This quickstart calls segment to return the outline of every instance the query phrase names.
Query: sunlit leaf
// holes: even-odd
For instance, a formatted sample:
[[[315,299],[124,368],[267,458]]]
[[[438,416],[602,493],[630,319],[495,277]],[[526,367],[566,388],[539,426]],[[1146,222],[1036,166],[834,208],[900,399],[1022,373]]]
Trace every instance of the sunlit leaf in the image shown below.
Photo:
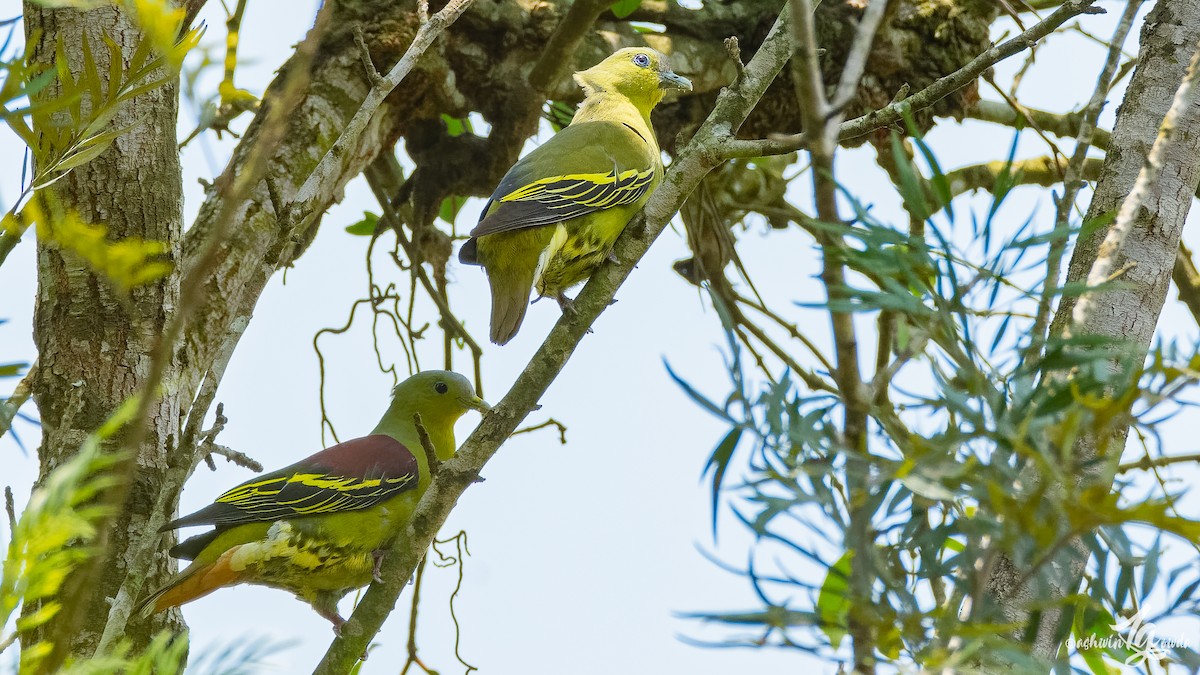
[[[619,19],[627,17],[640,7],[642,0],[618,0],[612,4],[610,10],[615,17]]]
[[[834,565],[828,568],[818,595],[816,606],[821,628],[828,638],[832,647],[837,648],[847,633],[846,629],[851,603],[848,596],[853,552],[848,551],[837,560]]]

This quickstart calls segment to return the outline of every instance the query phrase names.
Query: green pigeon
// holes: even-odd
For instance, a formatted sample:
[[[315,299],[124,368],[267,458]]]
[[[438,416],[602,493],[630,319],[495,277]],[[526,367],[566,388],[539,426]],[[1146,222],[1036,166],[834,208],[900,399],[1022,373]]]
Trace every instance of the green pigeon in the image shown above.
[[[587,279],[604,260],[612,257],[612,244],[662,180],[661,153],[650,120],[650,114],[668,89],[692,89],[689,80],[673,72],[666,56],[650,48],[623,48],[593,67],[574,75],[586,96],[569,125],[515,164],[501,180],[458,256],[461,263],[482,265],[487,273],[492,294],[491,341],[502,346],[517,333],[525,315],[532,289],[541,297],[555,297],[564,311],[572,310],[565,290]]]
[[[215,526],[211,530],[188,539],[170,549],[171,556],[193,561],[162,587],[141,602],[137,612],[147,615],[194,600],[223,587],[249,582],[290,591],[332,622],[336,632],[344,622],[336,607],[342,596],[377,579],[383,549],[409,518],[430,481],[428,462],[413,415],[418,413],[439,460],[449,459],[455,452],[454,424],[467,410],[489,410],[465,376],[447,371],[424,371],[409,378],[393,389],[391,404],[370,435],[337,444],[282,469],[256,477],[222,494],[210,506],[166,524],[160,531],[200,525]]]

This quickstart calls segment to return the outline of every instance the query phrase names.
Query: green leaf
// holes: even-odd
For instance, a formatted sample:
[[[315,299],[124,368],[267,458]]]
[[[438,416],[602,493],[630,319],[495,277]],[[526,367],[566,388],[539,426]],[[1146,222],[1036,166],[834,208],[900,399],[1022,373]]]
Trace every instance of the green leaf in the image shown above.
[[[454,224],[456,218],[458,214],[467,201],[467,197],[455,196],[450,196],[443,200],[439,208],[439,218],[450,224]]]
[[[568,103],[560,101],[548,101],[546,107],[543,111],[543,116],[551,125],[555,132],[560,131],[571,123],[576,111],[576,107]]]
[[[0,364],[0,377],[13,377],[20,376],[24,368],[25,368],[29,365],[24,362],[14,362],[12,363]]]
[[[447,132],[449,136],[454,137],[460,136],[464,133],[473,133],[473,126],[468,118],[456,118],[446,114],[442,114],[442,119],[447,127]]]
[[[364,218],[356,223],[346,226],[345,230],[350,234],[358,236],[373,236],[376,230],[380,216],[369,211],[364,211]]]
[[[894,161],[900,180],[899,190],[906,208],[913,217],[923,221],[928,219],[932,212],[927,202],[921,179],[917,175],[903,147],[902,141],[899,135],[893,132],[891,136],[891,147]]]
[[[611,5],[611,12],[616,18],[620,19],[630,15],[640,7],[642,0],[619,0]]]
[[[845,629],[850,608],[850,602],[848,598],[849,582],[853,552],[849,550],[828,569],[817,599],[816,608],[822,631],[827,635],[833,648],[836,650],[847,633]]]
[[[725,474],[744,429],[743,427],[739,426],[731,430],[714,449],[707,462],[703,475],[707,475],[711,470],[712,476],[711,496],[712,502],[712,528],[714,539],[716,538],[719,497],[720,488]]]

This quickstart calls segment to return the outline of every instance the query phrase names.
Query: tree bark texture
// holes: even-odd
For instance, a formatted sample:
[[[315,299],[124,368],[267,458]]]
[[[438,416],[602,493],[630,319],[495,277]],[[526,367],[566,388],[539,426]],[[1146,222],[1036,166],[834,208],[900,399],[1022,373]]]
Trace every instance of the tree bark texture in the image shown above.
[[[114,290],[108,281],[73,254],[39,240],[37,252],[38,280],[34,333],[40,363],[32,390],[42,421],[43,442],[39,451],[40,479],[76,452],[88,434],[96,430],[144,381],[155,342],[176,302],[179,287],[177,274],[134,289],[126,298]],[[107,226],[110,240],[134,237],[167,242],[172,259],[178,259],[183,207],[181,170],[176,146],[177,88],[173,82],[132,99],[110,122],[110,129],[136,125],[97,158],[48,188],[48,200],[79,215],[85,222]],[[103,600],[115,594],[127,571],[125,553],[132,534],[140,532],[160,486],[162,448],[177,439],[181,421],[181,394],[175,386],[179,363],[168,365],[165,393],[153,406],[145,440],[137,450],[137,474],[125,508],[107,534],[109,555],[98,578],[71,577],[63,590],[64,613],[50,625],[56,643],[78,654],[90,654],[104,626],[107,608]],[[128,16],[116,6],[101,6],[84,11],[69,8],[53,9],[36,2],[24,3],[26,39],[38,38],[33,59],[54,68],[56,44],[61,42],[72,74],[77,78],[83,67],[82,39],[87,38],[100,72],[107,72],[109,51],[103,47],[106,36],[118,43],[127,62],[143,38]],[[129,636],[135,645],[144,645],[158,629],[182,627],[178,612],[131,624]],[[166,560],[157,560],[149,574],[152,583],[163,582],[171,570]],[[122,444],[119,436],[108,443],[112,448]],[[56,95],[53,87],[42,96]]]
[[[1200,101],[1194,100],[1178,124],[1178,134],[1149,200],[1145,201],[1113,267],[1121,271],[1120,285],[1093,296],[1093,309],[1084,325],[1070,327],[1074,335],[1101,336],[1128,343],[1128,357],[1110,362],[1112,372],[1134,378],[1149,349],[1168,290],[1184,224],[1200,179]],[[1130,192],[1156,138],[1200,37],[1200,0],[1160,0],[1146,18],[1142,31],[1138,64],[1118,112],[1101,175],[1085,218],[1088,222],[1115,211]],[[1009,621],[1023,626],[1030,617],[1029,607],[1048,605],[1075,592],[1090,553],[1081,540],[1073,537],[1040,575],[1024,585],[1018,584],[1031,562],[1023,557],[1001,556],[988,588]],[[1080,479],[1083,484],[1111,486],[1113,464],[1123,450],[1129,429],[1125,421],[1096,430],[1085,430],[1073,446],[1074,465],[1087,467]],[[1102,230],[1078,238],[1067,274],[1068,283],[1086,280],[1106,233]],[[1059,611],[1043,613],[1033,644],[1035,654],[1049,660],[1057,652]],[[1052,335],[1061,335],[1071,320],[1074,297],[1064,297],[1051,326]],[[1108,457],[1111,461],[1091,462],[1098,457]]]

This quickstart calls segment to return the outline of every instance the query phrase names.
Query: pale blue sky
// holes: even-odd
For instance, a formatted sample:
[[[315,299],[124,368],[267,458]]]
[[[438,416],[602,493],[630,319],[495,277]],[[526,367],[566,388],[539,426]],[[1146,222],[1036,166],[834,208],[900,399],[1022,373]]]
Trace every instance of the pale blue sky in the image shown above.
[[[666,374],[663,361],[715,398],[727,392],[718,322],[702,297],[670,269],[670,262],[687,256],[681,226],[663,234],[547,394],[531,423],[553,416],[569,426],[566,447],[549,431],[520,436],[508,442],[484,472],[487,481],[469,489],[443,532],[469,531],[471,553],[456,610],[462,627],[461,654],[485,673],[602,675],[632,673],[835,672],[836,666],[793,651],[700,649],[678,640],[679,635],[716,640],[727,634],[675,616],[689,611],[754,609],[758,603],[747,583],[704,560],[699,546],[738,566],[745,564],[749,540],[724,510],[719,545],[709,535],[709,498],[698,477],[709,452],[726,429],[689,402]],[[220,440],[275,469],[322,448],[313,334],[322,327],[343,325],[351,303],[365,292],[364,239],[341,229],[377,206],[360,179],[326,218],[313,246],[289,273],[270,282],[217,395],[231,421]],[[277,672],[307,672],[332,638],[328,623],[286,592],[243,586],[218,592],[183,609],[198,649],[249,635],[295,643],[272,659]],[[795,230],[763,237],[761,224],[740,235],[740,252],[768,300],[804,319],[805,330],[818,344],[828,344],[827,319],[814,310],[792,310],[792,301],[819,302],[818,257],[808,237]],[[342,440],[368,432],[386,405],[391,379],[377,370],[365,313],[349,334],[321,338],[329,375],[325,400]],[[1047,44],[1021,90],[1025,104],[1063,112],[1075,108],[1089,97],[1104,50],[1076,33]],[[245,19],[238,85],[259,93],[311,22],[313,2],[290,4],[251,2]],[[35,277],[32,242],[24,242],[0,269],[0,319],[0,361],[35,358],[30,333]],[[431,568],[423,594],[419,639],[423,661],[444,673],[457,672],[447,602],[457,572]],[[486,347],[484,381],[488,400],[497,400],[526,363],[559,313],[552,302],[533,306],[519,336],[505,348]],[[1004,157],[1012,132],[980,123],[944,122],[928,137],[945,169]],[[841,179],[884,217],[903,223],[898,199],[868,149],[841,153],[838,164]],[[452,265],[451,303],[475,335],[485,339],[489,297],[481,270]],[[208,135],[183,153],[189,223],[202,198],[197,178],[213,178],[233,144]],[[382,632],[363,674],[395,673],[404,659],[408,594]],[[200,507],[250,473],[219,460],[216,474],[201,467],[183,495],[182,511]],[[37,466],[7,437],[0,442],[7,482],[24,501]],[[20,145],[5,128],[0,136],[0,201],[11,200],[18,191]],[[1023,189],[1010,207],[1025,215],[1036,206],[1043,231],[1054,217],[1047,192]],[[1168,334],[1193,339],[1198,331],[1172,293],[1162,324]],[[217,46],[224,35],[221,4],[211,2],[202,15],[211,27],[204,43]],[[1113,14],[1082,20],[1090,32],[1107,37],[1123,4],[1102,2]],[[1195,452],[1195,443],[1175,424],[1168,440],[1176,452]],[[441,367],[439,338],[423,345],[422,366]],[[377,255],[375,271],[407,287],[407,278]],[[1027,133],[1019,155],[1043,155],[1042,143]],[[795,181],[795,203],[808,209],[807,177]],[[459,219],[473,223],[483,201],[471,200]],[[20,13],[17,0],[0,0],[0,18]],[[479,419],[472,412],[459,423],[460,441]],[[29,448],[37,445],[35,428],[17,426]],[[998,67],[999,81],[1007,81],[1019,60]],[[181,119],[181,138],[196,119],[186,109]],[[403,355],[393,342],[385,355],[403,366]],[[1118,91],[1101,124],[1110,129]],[[221,75],[213,70],[203,81],[210,92]],[[456,363],[469,373],[469,359],[464,355]],[[1012,24],[999,22],[996,37]]]

